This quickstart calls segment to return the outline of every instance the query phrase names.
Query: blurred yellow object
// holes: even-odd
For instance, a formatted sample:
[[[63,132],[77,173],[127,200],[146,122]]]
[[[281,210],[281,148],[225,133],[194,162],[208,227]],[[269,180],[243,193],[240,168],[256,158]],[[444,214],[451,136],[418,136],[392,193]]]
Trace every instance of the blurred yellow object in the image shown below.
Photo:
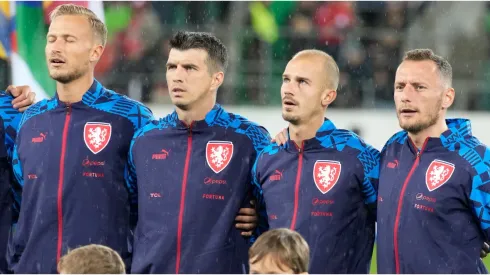
[[[274,16],[265,5],[261,2],[251,2],[249,5],[250,15],[251,13],[252,26],[255,31],[259,36],[263,40],[271,44],[272,44],[278,40],[279,36],[278,28],[277,23]]]

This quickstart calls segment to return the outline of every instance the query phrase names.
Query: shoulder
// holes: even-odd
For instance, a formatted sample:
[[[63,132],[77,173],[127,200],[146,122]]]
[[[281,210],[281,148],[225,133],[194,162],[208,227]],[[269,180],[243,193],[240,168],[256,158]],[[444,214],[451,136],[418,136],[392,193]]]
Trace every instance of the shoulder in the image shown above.
[[[150,134],[151,132],[159,130],[163,130],[172,126],[165,117],[158,120],[153,120],[148,123],[147,124],[136,131],[133,138],[134,140],[142,138]]]
[[[12,102],[14,98],[13,96],[1,90],[0,95],[0,119],[4,120],[5,121],[10,121],[14,119],[14,118],[18,118],[21,114],[18,110],[13,107]]]
[[[249,132],[257,132],[263,135],[268,135],[268,131],[262,126],[254,122],[253,122],[242,116],[237,114],[227,112],[223,110],[214,122],[214,124],[220,126],[228,128],[233,128],[236,132],[241,134],[245,134]]]
[[[456,140],[450,144],[445,144],[447,149],[456,153],[462,158],[470,170],[474,170],[476,174],[489,173],[490,169],[490,148],[474,136],[463,138]]]
[[[362,138],[353,132],[348,130],[342,129],[337,129],[332,132],[331,137],[334,140],[335,146],[337,150],[346,152],[354,158],[361,163],[364,173],[373,173],[377,171],[379,167],[380,152],[375,148],[369,144],[365,142]]]
[[[362,138],[355,133],[349,130],[341,129],[336,129],[331,133],[330,138],[333,142],[337,150],[341,151],[347,149],[349,149],[355,152],[359,152],[361,153],[365,152],[374,155],[379,156],[379,151],[375,148],[369,144],[365,142]],[[323,143],[326,141],[322,141],[322,145]]]
[[[57,106],[58,102],[55,98],[51,99],[44,99],[34,104],[27,109],[22,116],[22,118],[19,127],[23,125],[25,123],[30,119],[34,117],[42,114],[48,111],[53,109]]]
[[[217,126],[222,127],[229,129],[233,129],[237,134],[242,135],[247,139],[250,140],[256,151],[261,152],[266,146],[270,145],[270,136],[268,132],[264,127],[241,116],[236,114],[223,111],[219,115],[213,122],[213,126]]]
[[[4,91],[0,91],[0,103],[1,105],[5,105],[10,104],[11,106],[11,101],[14,99],[12,95]]]
[[[400,131],[396,133],[391,137],[390,137],[383,147],[381,151],[382,156],[386,150],[391,146],[397,144],[404,144],[406,141],[408,137],[408,135],[406,131]]]
[[[150,109],[140,102],[132,99],[126,96],[104,88],[104,92],[93,102],[88,105],[92,107],[109,113],[110,113],[124,117],[129,120],[130,120],[136,130],[144,126],[150,121],[154,119],[152,113]]]

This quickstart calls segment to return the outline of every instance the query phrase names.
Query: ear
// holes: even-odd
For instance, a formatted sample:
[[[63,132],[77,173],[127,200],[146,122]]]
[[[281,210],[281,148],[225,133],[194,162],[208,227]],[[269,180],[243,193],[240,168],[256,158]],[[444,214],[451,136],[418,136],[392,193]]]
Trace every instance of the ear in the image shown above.
[[[104,47],[101,45],[97,45],[93,50],[90,56],[90,61],[91,63],[95,63],[99,61],[100,57],[101,57],[104,50]]]
[[[444,91],[444,92],[442,100],[442,107],[443,111],[445,109],[451,108],[449,107],[453,104],[455,97],[455,91],[453,88],[449,88]]]
[[[220,87],[223,82],[224,78],[224,72],[220,71],[218,72],[217,72],[212,75],[211,90],[216,90]]]
[[[335,90],[324,90],[322,94],[321,103],[323,107],[327,107],[335,100],[337,95],[337,91]]]

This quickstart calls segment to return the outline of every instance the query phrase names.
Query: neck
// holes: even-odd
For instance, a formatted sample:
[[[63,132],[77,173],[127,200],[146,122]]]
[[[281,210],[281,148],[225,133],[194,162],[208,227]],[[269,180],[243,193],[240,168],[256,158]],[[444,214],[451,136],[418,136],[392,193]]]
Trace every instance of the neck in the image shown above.
[[[193,123],[191,122],[204,120],[206,116],[212,109],[216,103],[216,92],[214,95],[203,98],[200,100],[195,102],[193,106],[189,106],[185,109],[180,108],[176,106],[176,111],[179,119],[187,124],[188,126]]]
[[[88,73],[88,74],[70,82],[65,84],[63,83],[57,82],[56,87],[58,95],[60,101],[67,103],[73,103],[81,101],[84,94],[86,93],[93,83],[94,79],[93,73]]]
[[[324,118],[322,113],[322,115],[310,120],[306,123],[302,124],[295,124],[289,123],[289,135],[290,139],[294,141],[299,147],[304,140],[310,139],[315,137],[317,132],[324,122]]]
[[[421,149],[423,145],[427,138],[433,137],[434,138],[439,138],[443,132],[445,132],[448,128],[446,124],[445,119],[440,119],[437,123],[415,134],[409,132],[408,135],[412,141],[418,149]]]

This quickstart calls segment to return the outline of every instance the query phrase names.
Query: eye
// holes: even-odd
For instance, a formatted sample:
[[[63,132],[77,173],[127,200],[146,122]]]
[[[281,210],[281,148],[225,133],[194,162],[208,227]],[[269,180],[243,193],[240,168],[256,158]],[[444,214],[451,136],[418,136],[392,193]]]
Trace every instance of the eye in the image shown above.
[[[285,77],[283,79],[283,83],[288,83],[289,82],[289,78]]]

